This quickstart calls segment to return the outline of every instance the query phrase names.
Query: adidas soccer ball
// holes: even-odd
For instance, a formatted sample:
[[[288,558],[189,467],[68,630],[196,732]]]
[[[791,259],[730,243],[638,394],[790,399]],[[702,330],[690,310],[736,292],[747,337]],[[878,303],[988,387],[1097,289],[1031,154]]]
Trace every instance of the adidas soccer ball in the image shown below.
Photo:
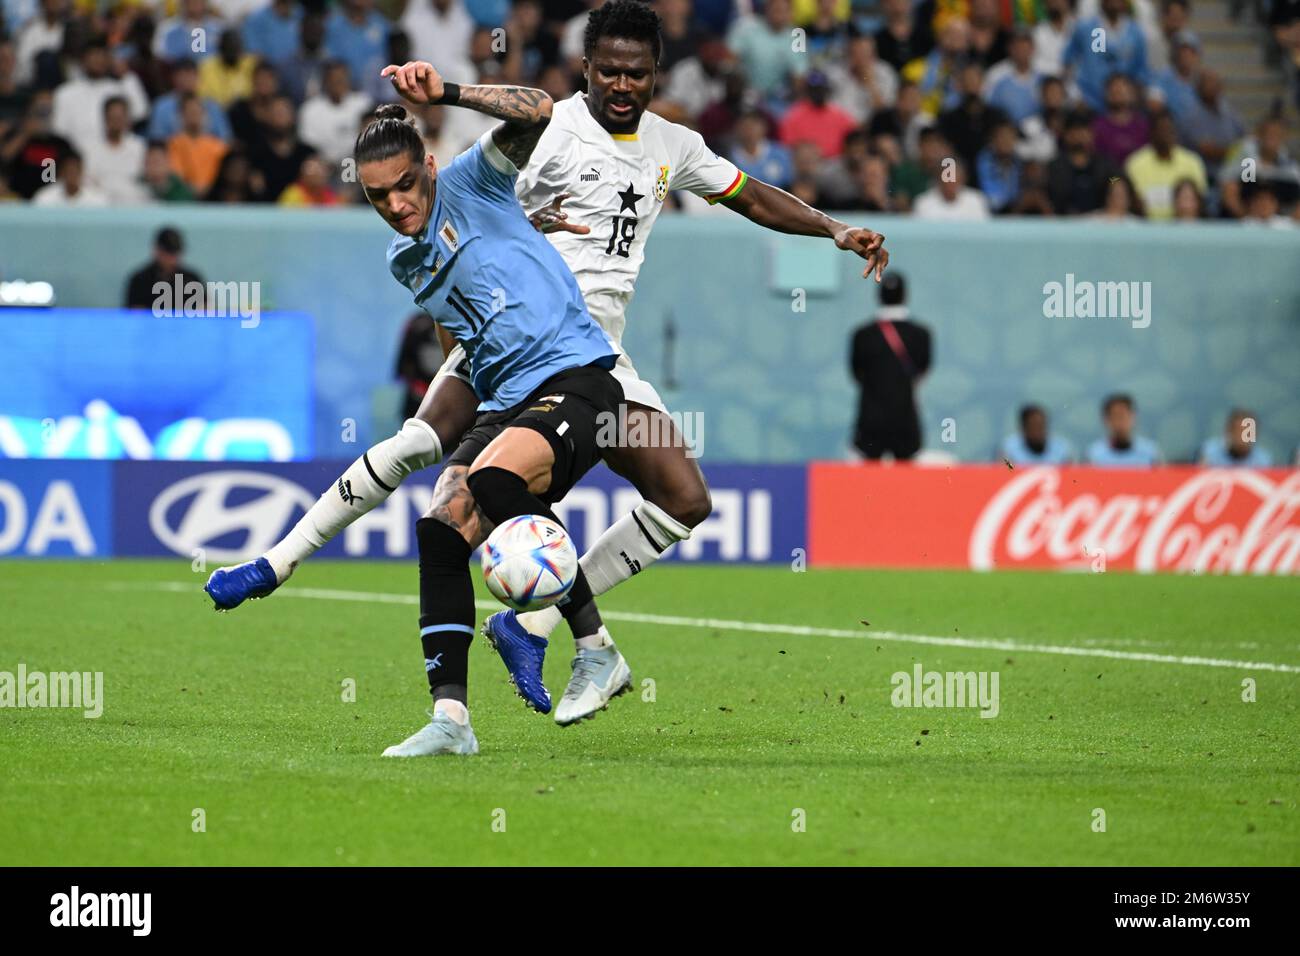
[[[545,516],[523,515],[511,519],[494,529],[485,543],[482,552],[482,568],[487,587],[499,601],[517,611],[537,610],[559,602],[570,590],[576,577],[578,558],[570,538],[562,526]]]

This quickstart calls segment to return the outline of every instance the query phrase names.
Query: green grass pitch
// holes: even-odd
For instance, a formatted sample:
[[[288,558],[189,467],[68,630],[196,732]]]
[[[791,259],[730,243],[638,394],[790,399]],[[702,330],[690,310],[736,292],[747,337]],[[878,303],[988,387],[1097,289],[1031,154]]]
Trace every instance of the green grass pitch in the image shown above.
[[[211,612],[199,590],[204,577],[182,562],[0,563],[0,671],[103,671],[105,708],[98,720],[70,710],[0,708],[0,865],[401,864],[1300,865],[1300,631],[1296,580],[1178,576],[845,572],[729,567],[659,567],[601,600],[614,634],[634,670],[636,688],[590,722],[565,729],[521,706],[494,654],[477,638],[471,656],[471,710],[483,753],[476,758],[381,760],[378,754],[422,725],[428,700],[417,632],[413,564],[311,562],[279,594],[222,616]],[[997,671],[1001,713],[986,720],[973,709],[910,709],[891,706],[891,676],[920,662],[926,671]],[[836,636],[619,619],[636,613],[836,629]],[[553,640],[545,676],[556,698],[567,677],[571,644],[563,627]],[[1132,659],[1129,654],[1220,659],[1215,666]],[[1232,662],[1268,663],[1292,669],[1247,669]],[[1073,657],[1061,648],[1122,655]],[[1245,678],[1254,679],[1254,702],[1243,701]],[[344,701],[344,680],[355,681],[355,701]]]

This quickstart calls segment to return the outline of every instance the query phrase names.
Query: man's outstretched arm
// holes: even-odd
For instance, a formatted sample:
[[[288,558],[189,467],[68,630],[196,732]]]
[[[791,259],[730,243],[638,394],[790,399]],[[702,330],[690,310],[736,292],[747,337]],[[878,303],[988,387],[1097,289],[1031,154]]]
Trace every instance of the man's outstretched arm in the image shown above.
[[[867,262],[864,278],[875,272],[876,280],[880,282],[890,254],[884,249],[884,235],[869,229],[849,226],[808,205],[789,193],[750,176],[738,195],[723,201],[724,205],[760,225],[783,233],[831,238],[839,248],[854,252]]]
[[[462,86],[445,82],[432,65],[422,61],[411,61],[402,66],[388,65],[380,74],[389,78],[402,97],[417,105],[436,104],[453,105],[474,110],[505,121],[493,131],[493,141],[506,157],[518,168],[525,166],[552,116],[553,102],[551,97],[542,90],[516,86],[470,85]]]

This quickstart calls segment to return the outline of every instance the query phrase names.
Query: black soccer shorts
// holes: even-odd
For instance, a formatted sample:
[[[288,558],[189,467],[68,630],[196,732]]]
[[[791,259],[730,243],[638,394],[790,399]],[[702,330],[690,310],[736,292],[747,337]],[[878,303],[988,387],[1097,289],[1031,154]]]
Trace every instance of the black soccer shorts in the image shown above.
[[[537,497],[548,503],[558,502],[601,459],[603,444],[617,440],[618,409],[624,398],[621,385],[608,370],[593,364],[565,370],[549,378],[524,401],[507,410],[481,413],[452,455],[445,460],[445,467],[470,465],[495,438],[508,427],[528,427],[542,434],[552,447],[555,459],[549,488]]]

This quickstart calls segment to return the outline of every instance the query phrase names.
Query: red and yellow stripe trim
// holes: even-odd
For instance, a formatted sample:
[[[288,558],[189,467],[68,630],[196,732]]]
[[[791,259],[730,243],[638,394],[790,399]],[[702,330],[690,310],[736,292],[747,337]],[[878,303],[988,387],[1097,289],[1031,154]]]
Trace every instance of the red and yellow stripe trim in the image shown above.
[[[714,204],[732,199],[740,193],[748,181],[748,175],[742,171],[738,171],[737,176],[727,188],[720,192],[706,196],[706,201],[710,204]]]

